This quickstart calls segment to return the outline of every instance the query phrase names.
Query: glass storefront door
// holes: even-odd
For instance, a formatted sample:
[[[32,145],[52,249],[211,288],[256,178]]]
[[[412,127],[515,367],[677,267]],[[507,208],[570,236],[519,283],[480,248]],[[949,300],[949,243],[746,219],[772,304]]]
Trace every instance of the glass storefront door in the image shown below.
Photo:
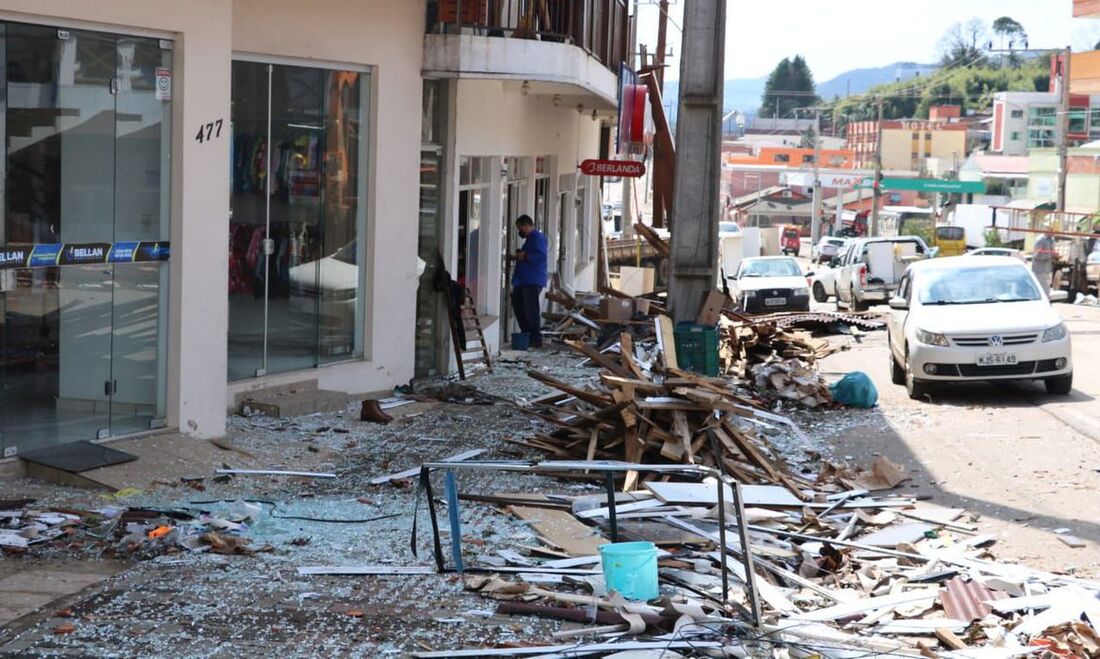
[[[359,239],[365,223],[365,179],[361,174],[367,82],[365,73],[241,61],[233,62],[232,109],[233,150],[230,227],[228,373],[230,380],[303,369],[361,356],[364,297],[360,293],[366,242]]]
[[[169,182],[172,50],[170,42],[87,31],[0,22],[0,90],[0,128],[3,132],[4,217],[0,227],[0,446],[22,452],[69,442],[147,430],[163,416],[167,267],[163,262],[169,236]]]

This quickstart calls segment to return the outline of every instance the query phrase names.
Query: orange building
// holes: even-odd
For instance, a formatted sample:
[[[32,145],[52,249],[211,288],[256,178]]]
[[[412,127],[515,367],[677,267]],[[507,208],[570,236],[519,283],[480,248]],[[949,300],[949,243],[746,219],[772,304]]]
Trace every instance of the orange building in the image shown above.
[[[1100,18],[1100,0],[1073,0],[1073,16],[1084,18]]]
[[[723,154],[724,163],[730,165],[778,166],[794,168],[812,167],[814,163],[815,150],[811,148],[767,147],[762,147],[756,155],[750,155],[727,152]],[[820,153],[821,159],[819,166],[832,169],[850,169],[854,167],[855,155],[850,149],[821,149]]]

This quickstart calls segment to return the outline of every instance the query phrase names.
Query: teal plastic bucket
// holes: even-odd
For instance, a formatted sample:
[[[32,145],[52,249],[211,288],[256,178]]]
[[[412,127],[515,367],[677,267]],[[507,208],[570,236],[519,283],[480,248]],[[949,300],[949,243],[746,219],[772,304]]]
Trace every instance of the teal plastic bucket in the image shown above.
[[[627,599],[647,601],[659,597],[657,560],[658,552],[656,546],[650,542],[623,542],[610,543],[599,546],[605,582],[608,590],[617,592]]]

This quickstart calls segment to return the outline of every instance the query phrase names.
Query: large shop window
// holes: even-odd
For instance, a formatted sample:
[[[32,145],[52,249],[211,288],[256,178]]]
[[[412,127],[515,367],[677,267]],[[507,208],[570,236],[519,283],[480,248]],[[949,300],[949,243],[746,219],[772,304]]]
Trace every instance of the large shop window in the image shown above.
[[[231,220],[230,227],[228,373],[231,380],[302,369],[362,356],[364,306],[365,218],[366,209],[364,153],[367,73],[237,61],[233,63],[231,120],[233,135]]]
[[[170,153],[172,46],[170,41],[13,23],[0,23],[0,132],[4,135],[0,175],[4,200],[0,234],[0,448],[22,454],[67,443],[136,432],[163,424],[165,403],[165,363],[168,267]]]

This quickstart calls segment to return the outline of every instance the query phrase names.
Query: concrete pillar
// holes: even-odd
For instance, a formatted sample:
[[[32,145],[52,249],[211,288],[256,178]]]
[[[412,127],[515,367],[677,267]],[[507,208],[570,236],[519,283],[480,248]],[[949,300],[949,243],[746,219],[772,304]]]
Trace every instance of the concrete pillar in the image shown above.
[[[723,103],[724,49],[726,0],[686,0],[684,11],[679,107],[676,125],[676,156],[677,162],[672,210],[672,235],[669,298],[674,321],[693,321],[706,294],[715,288],[718,263],[718,222],[721,211],[719,190],[720,178],[721,126]]]

